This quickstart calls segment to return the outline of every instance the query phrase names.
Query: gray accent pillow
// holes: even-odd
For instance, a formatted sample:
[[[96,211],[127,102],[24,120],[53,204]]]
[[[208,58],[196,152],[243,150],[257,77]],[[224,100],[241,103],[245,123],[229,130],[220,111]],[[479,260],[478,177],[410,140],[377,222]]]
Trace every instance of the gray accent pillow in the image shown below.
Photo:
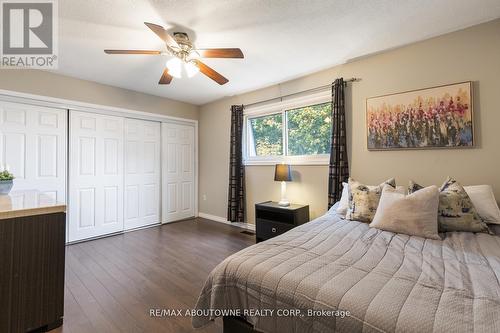
[[[440,190],[438,214],[439,232],[451,232],[455,231],[491,233],[486,223],[479,216],[470,198],[464,189],[455,179],[448,177],[441,187]],[[411,181],[407,193],[414,193],[423,187]]]
[[[387,184],[396,189],[396,183],[394,178],[392,178],[379,185],[373,186],[366,185],[349,178],[348,185],[349,183],[349,208],[346,215],[346,219],[359,221],[368,223],[372,221],[378,206],[383,187]]]
[[[438,234],[438,220],[439,190],[437,186],[431,186],[417,191],[408,195],[399,192],[389,185],[385,185],[380,200],[376,213],[373,220],[369,226],[388,231],[438,240],[441,239]]]

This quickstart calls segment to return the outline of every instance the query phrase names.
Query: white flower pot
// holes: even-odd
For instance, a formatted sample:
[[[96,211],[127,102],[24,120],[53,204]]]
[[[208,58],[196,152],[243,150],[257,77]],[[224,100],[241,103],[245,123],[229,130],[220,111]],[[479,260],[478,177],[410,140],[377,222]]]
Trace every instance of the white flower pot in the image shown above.
[[[8,194],[12,188],[13,186],[13,180],[2,180],[4,181],[0,181],[0,194]]]

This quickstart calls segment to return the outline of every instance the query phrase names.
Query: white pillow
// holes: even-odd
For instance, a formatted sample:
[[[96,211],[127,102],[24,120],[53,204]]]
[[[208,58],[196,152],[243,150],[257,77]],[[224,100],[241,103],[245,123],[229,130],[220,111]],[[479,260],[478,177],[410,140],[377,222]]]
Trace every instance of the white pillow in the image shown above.
[[[339,207],[339,202],[336,202],[335,204],[331,206],[327,213],[329,215],[334,215],[338,214],[336,212],[338,205]]]
[[[415,236],[434,239],[440,239],[438,232],[438,218],[439,196],[439,190],[437,186],[430,186],[405,196],[392,187],[387,185],[383,189],[377,210],[373,219],[369,226],[383,230]]]
[[[473,204],[476,209],[478,214],[485,223],[494,224],[500,224],[500,210],[498,206],[491,186],[487,185],[476,185],[474,186],[465,186],[464,188],[466,192],[470,198]]]
[[[349,194],[348,183],[344,182],[343,183],[343,188],[341,198],[339,202],[339,204],[336,210],[337,214],[344,218],[346,217],[347,211],[349,207]]]

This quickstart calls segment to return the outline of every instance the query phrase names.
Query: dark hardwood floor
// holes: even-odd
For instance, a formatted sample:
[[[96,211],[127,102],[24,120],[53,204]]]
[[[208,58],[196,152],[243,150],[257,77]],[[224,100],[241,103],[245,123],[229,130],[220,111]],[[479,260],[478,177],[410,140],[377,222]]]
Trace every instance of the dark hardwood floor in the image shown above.
[[[150,309],[190,309],[194,307],[199,293],[210,271],[226,257],[254,243],[254,236],[242,234],[242,229],[202,219],[193,219],[72,245],[66,246],[65,306],[63,327],[50,332],[105,332],[192,332],[190,317],[150,317]],[[222,332],[221,319],[196,332]]]

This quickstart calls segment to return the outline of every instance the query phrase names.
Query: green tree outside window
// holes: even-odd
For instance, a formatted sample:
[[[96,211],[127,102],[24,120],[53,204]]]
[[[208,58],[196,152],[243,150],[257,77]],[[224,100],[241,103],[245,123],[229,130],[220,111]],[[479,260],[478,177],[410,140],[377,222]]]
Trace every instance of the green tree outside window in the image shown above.
[[[282,114],[276,114],[272,115],[260,117],[250,119],[250,125],[252,132],[254,145],[253,147],[254,151],[250,153],[253,156],[274,156],[283,154],[283,144],[282,131],[283,129]]]
[[[285,113],[281,113],[252,118],[249,118],[250,127],[249,140],[250,145],[249,156],[280,156],[284,155],[283,133],[285,120],[287,127],[288,155],[295,156],[329,154],[331,137],[331,102],[324,103],[288,110]],[[282,118],[285,115],[286,120]]]
[[[330,149],[331,133],[331,103],[325,103],[314,105],[286,111],[288,127],[288,155],[309,155],[328,154]]]

